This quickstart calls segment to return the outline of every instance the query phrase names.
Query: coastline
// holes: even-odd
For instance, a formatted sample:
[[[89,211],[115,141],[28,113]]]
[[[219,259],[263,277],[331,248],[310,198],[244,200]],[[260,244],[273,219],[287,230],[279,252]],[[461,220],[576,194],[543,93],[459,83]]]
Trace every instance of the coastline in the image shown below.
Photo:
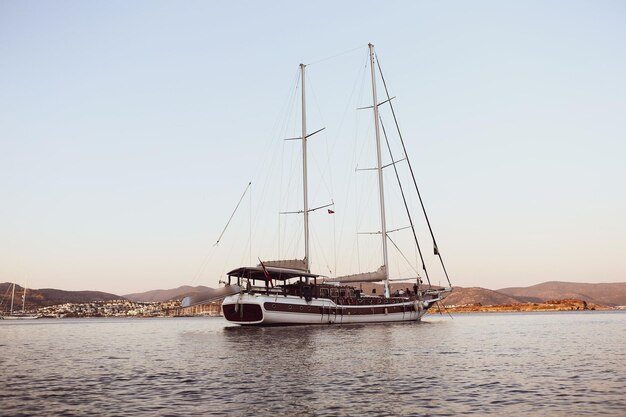
[[[495,312],[499,313],[504,312],[550,312],[573,311],[597,311],[618,310],[618,309],[602,305],[587,302],[583,300],[571,299],[564,299],[560,300],[549,300],[544,302],[532,303],[517,303],[493,305],[483,305],[479,303],[463,305],[459,305],[445,306],[445,308],[441,308],[441,312],[458,313],[476,313]],[[431,314],[438,313],[439,309],[429,312]]]

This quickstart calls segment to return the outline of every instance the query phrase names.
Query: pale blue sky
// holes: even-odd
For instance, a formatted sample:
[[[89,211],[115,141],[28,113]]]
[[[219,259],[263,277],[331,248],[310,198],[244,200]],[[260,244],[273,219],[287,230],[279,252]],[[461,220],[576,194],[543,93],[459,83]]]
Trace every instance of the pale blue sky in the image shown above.
[[[91,289],[121,294],[186,284],[215,286],[222,273],[250,259],[245,235],[228,234],[221,249],[212,247],[248,180],[254,181],[253,197],[263,193],[258,180],[270,143],[281,142],[276,126],[300,62],[310,63],[360,46],[360,50],[338,59],[360,63],[368,41],[374,43],[395,95],[404,136],[411,139],[412,155],[439,243],[455,285],[494,288],[530,285],[549,280],[592,282],[626,282],[626,3],[619,1],[503,1],[306,2],[0,1],[0,282],[16,281],[34,288]],[[315,89],[350,92],[329,61],[310,66]],[[272,254],[253,246],[252,257],[272,258]]]

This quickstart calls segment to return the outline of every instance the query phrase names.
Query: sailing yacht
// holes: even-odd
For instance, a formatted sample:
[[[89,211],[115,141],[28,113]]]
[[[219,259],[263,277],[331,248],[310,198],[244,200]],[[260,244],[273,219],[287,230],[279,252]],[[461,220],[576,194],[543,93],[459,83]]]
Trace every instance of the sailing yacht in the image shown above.
[[[22,312],[13,312],[14,305],[15,291],[16,284],[12,282],[12,290],[10,311],[9,315],[4,316],[0,316],[0,318],[7,320],[21,320],[36,319],[40,317],[35,314],[29,314],[25,312],[26,288],[24,288],[22,296]]]
[[[387,249],[388,233],[386,222],[383,170],[381,140],[378,107],[386,103],[391,104],[391,97],[379,104],[377,96],[374,46],[369,43],[369,62],[371,73],[373,118],[376,142],[378,195],[382,257],[382,264],[376,271],[331,278],[324,277],[310,271],[309,238],[309,212],[326,206],[310,209],[308,199],[307,168],[307,139],[319,131],[308,133],[306,123],[305,65],[300,63],[301,97],[302,114],[301,129],[302,155],[303,183],[303,208],[300,212],[304,218],[304,259],[259,262],[259,265],[239,267],[227,273],[227,285],[206,297],[187,297],[182,302],[183,307],[199,304],[223,298],[222,307],[223,315],[227,321],[241,325],[271,326],[275,325],[369,323],[419,321],[426,312],[440,301],[451,291],[451,287],[435,287],[423,284],[418,276],[412,289],[401,295],[392,296],[390,292],[389,265]],[[384,287],[384,293],[379,295],[367,294],[353,285],[366,282],[381,282]],[[435,255],[441,257],[433,237]],[[422,267],[426,270],[422,257]]]

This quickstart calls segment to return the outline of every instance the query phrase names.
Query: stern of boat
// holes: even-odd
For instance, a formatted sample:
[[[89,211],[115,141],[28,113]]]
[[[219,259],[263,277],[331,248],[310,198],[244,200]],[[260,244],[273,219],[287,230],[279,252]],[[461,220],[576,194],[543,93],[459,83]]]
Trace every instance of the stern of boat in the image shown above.
[[[227,321],[237,324],[244,325],[252,325],[264,323],[264,312],[262,300],[249,294],[244,293],[226,297],[223,301],[222,306],[222,314]]]

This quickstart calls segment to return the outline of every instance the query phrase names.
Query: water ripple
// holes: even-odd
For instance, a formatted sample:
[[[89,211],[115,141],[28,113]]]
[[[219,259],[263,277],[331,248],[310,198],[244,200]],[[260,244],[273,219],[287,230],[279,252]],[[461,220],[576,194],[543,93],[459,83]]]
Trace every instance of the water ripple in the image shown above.
[[[283,328],[252,328],[230,327],[221,319],[89,320],[39,321],[36,325],[0,324],[0,337],[3,347],[3,376],[0,386],[1,415],[23,416],[41,414],[63,416],[91,414],[117,416],[145,415],[166,416],[194,415],[411,416],[501,415],[516,416],[570,415],[621,416],[626,408],[626,314],[596,313],[575,314],[522,314],[457,316],[454,321],[432,317],[423,323],[382,325],[310,326]]]

